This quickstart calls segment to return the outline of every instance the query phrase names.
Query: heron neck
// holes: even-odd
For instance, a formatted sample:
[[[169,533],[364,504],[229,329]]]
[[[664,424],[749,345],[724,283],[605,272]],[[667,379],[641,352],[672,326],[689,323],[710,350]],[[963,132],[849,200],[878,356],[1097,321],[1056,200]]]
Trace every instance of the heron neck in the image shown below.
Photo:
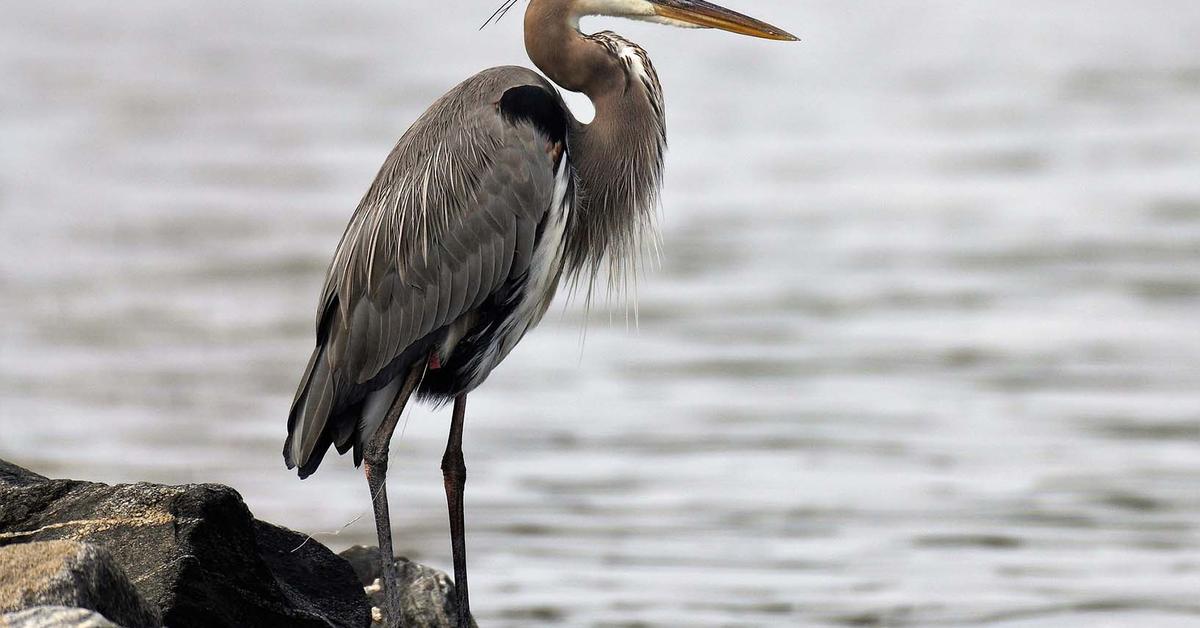
[[[666,141],[663,121],[640,88],[631,88],[626,94],[610,93],[591,97],[597,114],[591,123],[574,125],[569,137],[570,156],[577,175],[579,198],[574,214],[568,250],[568,267],[577,277],[588,276],[589,282],[601,274],[608,274],[611,289],[636,271],[647,238],[652,237]]]
[[[573,3],[545,0],[531,0],[525,19],[525,41],[528,54],[536,66],[557,84],[568,90],[585,93],[595,106],[595,116],[591,124],[572,123],[567,148],[576,174],[577,198],[568,233],[567,266],[570,275],[590,283],[602,273],[615,285],[636,272],[646,238],[652,234],[666,142],[664,113],[659,82],[650,60],[641,48],[610,31],[584,36],[577,29],[579,15],[572,12]]]
[[[567,147],[576,174],[577,200],[570,220],[566,264],[570,275],[591,285],[599,275],[606,275],[612,289],[635,273],[642,255],[644,241],[652,237],[666,142],[666,124],[659,80],[645,51],[610,31],[584,37],[578,29],[578,14],[573,11],[574,2],[530,0],[524,25],[524,38],[529,58],[549,78],[567,90],[585,93],[595,106],[595,118],[587,126],[572,120]]]
[[[524,39],[528,55],[535,65],[552,80],[567,90],[584,93],[594,100],[605,92],[616,89],[621,75],[619,64],[606,53],[602,47],[596,45],[578,31],[579,15],[573,10],[573,3],[550,0],[532,0],[525,14]]]

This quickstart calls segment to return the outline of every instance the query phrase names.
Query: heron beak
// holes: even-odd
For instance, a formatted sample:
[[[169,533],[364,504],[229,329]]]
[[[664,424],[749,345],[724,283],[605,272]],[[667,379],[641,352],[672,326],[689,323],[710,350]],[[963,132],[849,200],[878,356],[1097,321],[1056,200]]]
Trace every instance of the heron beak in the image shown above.
[[[739,34],[779,41],[798,41],[798,38],[783,30],[772,25],[702,0],[649,0],[656,15],[662,18],[686,23],[693,26],[703,28],[715,28]]]

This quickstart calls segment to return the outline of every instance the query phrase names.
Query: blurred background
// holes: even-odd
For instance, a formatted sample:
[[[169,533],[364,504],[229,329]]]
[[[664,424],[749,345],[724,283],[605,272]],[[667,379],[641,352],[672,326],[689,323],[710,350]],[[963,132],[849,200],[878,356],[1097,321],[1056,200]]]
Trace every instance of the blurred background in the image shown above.
[[[584,335],[582,306],[562,300],[472,400],[466,428],[468,535],[474,608],[483,626],[1195,626],[1200,620],[1200,17],[1195,0],[897,0],[881,3],[725,1],[801,35],[801,44],[780,45],[722,34],[595,19],[585,29],[613,28],[647,47],[665,84],[670,130],[661,267],[642,280],[637,321],[618,304],[593,313]],[[348,459],[333,456],[305,483],[284,469],[280,454],[288,407],[313,343],[313,317],[324,270],[350,214],[395,140],[432,100],[469,74],[494,64],[525,64],[519,7],[497,26],[477,31],[498,0],[449,3],[129,0],[34,3],[3,1],[0,13],[0,456],[48,475],[105,481],[222,482],[238,489],[257,516],[301,530],[334,548],[375,541],[365,484]],[[417,410],[394,442],[390,483],[398,550],[446,570],[451,562],[439,467],[449,413]]]

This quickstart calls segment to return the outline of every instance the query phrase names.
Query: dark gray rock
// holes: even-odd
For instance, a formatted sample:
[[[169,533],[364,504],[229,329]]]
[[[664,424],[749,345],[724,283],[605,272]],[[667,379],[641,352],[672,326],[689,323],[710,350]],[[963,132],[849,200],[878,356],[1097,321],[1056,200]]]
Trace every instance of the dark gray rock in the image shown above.
[[[255,520],[255,533],[261,557],[271,571],[285,596],[292,606],[318,616],[344,618],[345,622],[336,625],[367,625],[370,618],[369,606],[351,565],[324,546],[304,535],[282,527]]]
[[[113,486],[70,480],[48,480],[7,463],[0,467],[0,546],[37,541],[60,540],[84,541],[107,549],[132,580],[141,596],[160,610],[163,622],[173,628],[234,626],[287,627],[366,626],[370,621],[370,608],[350,566],[320,544],[298,533],[256,521],[234,489],[217,485],[162,486],[145,483]]]
[[[139,594],[124,572],[113,560],[109,552],[93,545],[69,541],[48,541],[26,543],[0,547],[0,614],[38,606],[66,606],[92,610],[121,625],[130,628],[151,628],[162,625],[157,608],[150,606]]]
[[[379,551],[377,547],[371,547],[356,545],[338,553],[351,567],[362,586],[369,586],[377,579],[381,577],[380,563],[378,559]]]
[[[30,484],[49,480],[47,478],[4,460],[0,458],[0,487],[7,486],[14,486]]]
[[[0,615],[0,627],[7,628],[122,628],[121,626],[110,621],[100,614],[87,609],[56,606],[37,606],[20,611]]]
[[[453,580],[445,573],[398,556],[395,560],[401,597],[402,625],[435,628],[455,628],[456,606]],[[373,607],[385,608],[384,593],[380,585],[381,571],[378,547],[353,546],[340,554],[353,568],[361,583],[367,590]]]

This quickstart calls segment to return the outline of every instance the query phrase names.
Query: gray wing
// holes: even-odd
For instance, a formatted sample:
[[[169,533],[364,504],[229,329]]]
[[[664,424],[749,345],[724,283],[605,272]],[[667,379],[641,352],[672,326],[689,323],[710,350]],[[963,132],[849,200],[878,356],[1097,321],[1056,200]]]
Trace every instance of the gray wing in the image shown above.
[[[462,83],[437,101],[401,138],[352,217],[329,268],[317,317],[317,344],[293,403],[284,455],[289,467],[300,466],[302,477],[313,471],[331,442],[344,452],[357,428],[363,398],[411,368],[413,345],[481,305],[490,294],[528,269],[539,224],[551,206],[554,184],[554,165],[547,149],[555,117],[568,115],[556,90],[537,74],[523,68],[507,67],[485,71]]]

